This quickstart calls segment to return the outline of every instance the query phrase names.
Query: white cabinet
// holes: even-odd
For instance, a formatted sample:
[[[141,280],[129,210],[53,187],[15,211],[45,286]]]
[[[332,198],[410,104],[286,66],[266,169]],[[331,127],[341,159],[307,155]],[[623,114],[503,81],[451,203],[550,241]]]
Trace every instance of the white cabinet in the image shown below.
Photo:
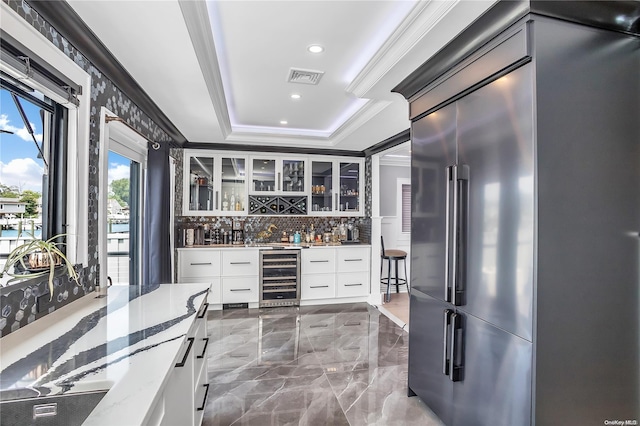
[[[250,214],[267,215],[362,216],[364,212],[364,159],[355,157],[270,155],[255,152],[244,155],[236,155],[226,151],[186,149],[184,153],[184,196],[183,214],[196,216],[217,215],[233,216]]]
[[[340,246],[342,247],[315,248],[302,251],[301,280],[301,300],[307,301],[323,299],[333,299],[359,297],[365,297],[369,295],[370,279],[370,247],[358,247]]]
[[[283,156],[267,156],[255,154],[250,157],[251,172],[250,187],[249,193],[259,195],[306,195],[308,190],[307,173],[307,157]]]
[[[365,296],[369,294],[370,280],[370,247],[341,247],[337,252],[337,274],[336,297],[350,297]]]
[[[178,248],[178,281],[183,283],[196,282],[205,282],[210,284],[209,302],[217,308],[222,304],[234,303],[249,303],[252,307],[256,307],[259,299],[258,286],[259,262],[258,249],[240,247],[227,249],[209,248]]]
[[[178,282],[183,283],[210,283],[210,292],[208,298],[210,304],[218,304],[222,303],[220,274],[221,266],[221,256],[220,251],[207,249],[192,248],[188,249],[178,249],[178,260],[179,264],[178,273]]]
[[[206,369],[206,364],[208,349],[207,324],[206,315],[208,304],[206,300],[197,315],[194,323],[185,337],[182,347],[168,381],[161,399],[156,406],[150,418],[149,424],[172,425],[201,425],[209,386],[207,382]]]
[[[246,303],[253,304],[257,304],[259,300],[258,288],[259,278],[259,254],[257,249],[243,248],[222,250],[222,303],[227,304]]]
[[[358,158],[344,157],[310,157],[311,179],[310,187],[311,197],[309,214],[316,216],[338,215],[345,216],[358,216],[364,213],[364,161]]]
[[[247,174],[248,156],[232,155],[228,152],[222,152],[202,150],[184,150],[184,188],[183,196],[184,200],[183,211],[184,215],[246,215],[248,194]]]

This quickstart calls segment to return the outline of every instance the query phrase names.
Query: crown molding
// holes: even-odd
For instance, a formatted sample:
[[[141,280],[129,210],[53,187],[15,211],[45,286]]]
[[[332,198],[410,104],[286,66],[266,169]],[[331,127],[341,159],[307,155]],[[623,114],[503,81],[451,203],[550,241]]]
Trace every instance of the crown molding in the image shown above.
[[[351,83],[347,86],[346,91],[362,98],[370,90],[404,57],[411,52],[418,42],[430,32],[441,19],[455,7],[459,0],[453,1],[421,1],[417,3],[410,13]]]
[[[60,0],[29,0],[29,5],[86,58],[90,63],[110,80],[142,111],[157,125],[169,135],[177,145],[182,146],[187,140],[184,136],[122,65],[112,54],[66,1]]]
[[[225,94],[224,88],[215,46],[207,5],[206,1],[178,0],[188,32],[208,90],[223,137],[227,138],[232,133],[232,129]]]
[[[391,101],[375,100],[369,100],[363,107],[359,109],[357,113],[353,115],[346,121],[332,134],[330,138],[332,147],[336,145],[362,126],[391,104]]]

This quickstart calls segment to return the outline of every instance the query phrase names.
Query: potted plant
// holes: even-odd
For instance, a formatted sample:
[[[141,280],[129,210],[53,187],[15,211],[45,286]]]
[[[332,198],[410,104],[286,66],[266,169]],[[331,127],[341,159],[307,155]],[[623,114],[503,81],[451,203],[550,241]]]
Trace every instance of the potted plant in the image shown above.
[[[53,283],[56,269],[64,267],[71,278],[78,282],[78,275],[73,265],[59,247],[65,244],[55,241],[67,234],[60,234],[54,236],[47,240],[38,239],[31,235],[31,239],[24,242],[11,251],[0,274],[1,279],[5,274],[12,277],[9,282],[17,280],[35,278],[48,275],[48,286],[50,294],[50,301],[53,297],[54,287]]]

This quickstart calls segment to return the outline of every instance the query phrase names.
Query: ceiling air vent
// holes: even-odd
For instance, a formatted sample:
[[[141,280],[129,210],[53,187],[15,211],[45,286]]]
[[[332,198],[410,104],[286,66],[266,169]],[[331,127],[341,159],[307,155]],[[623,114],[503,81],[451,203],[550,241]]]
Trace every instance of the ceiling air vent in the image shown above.
[[[312,70],[298,69],[291,68],[288,77],[287,81],[293,83],[308,84],[313,85],[317,85],[325,72]]]

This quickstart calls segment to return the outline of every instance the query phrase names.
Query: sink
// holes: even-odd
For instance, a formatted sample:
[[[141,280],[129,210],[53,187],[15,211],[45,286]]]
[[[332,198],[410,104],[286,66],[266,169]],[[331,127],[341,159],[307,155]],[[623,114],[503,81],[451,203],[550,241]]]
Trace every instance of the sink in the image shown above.
[[[16,425],[78,426],[82,424],[108,391],[106,390],[98,391],[84,392],[42,397],[17,399],[0,402],[0,412],[2,412],[2,425]]]

